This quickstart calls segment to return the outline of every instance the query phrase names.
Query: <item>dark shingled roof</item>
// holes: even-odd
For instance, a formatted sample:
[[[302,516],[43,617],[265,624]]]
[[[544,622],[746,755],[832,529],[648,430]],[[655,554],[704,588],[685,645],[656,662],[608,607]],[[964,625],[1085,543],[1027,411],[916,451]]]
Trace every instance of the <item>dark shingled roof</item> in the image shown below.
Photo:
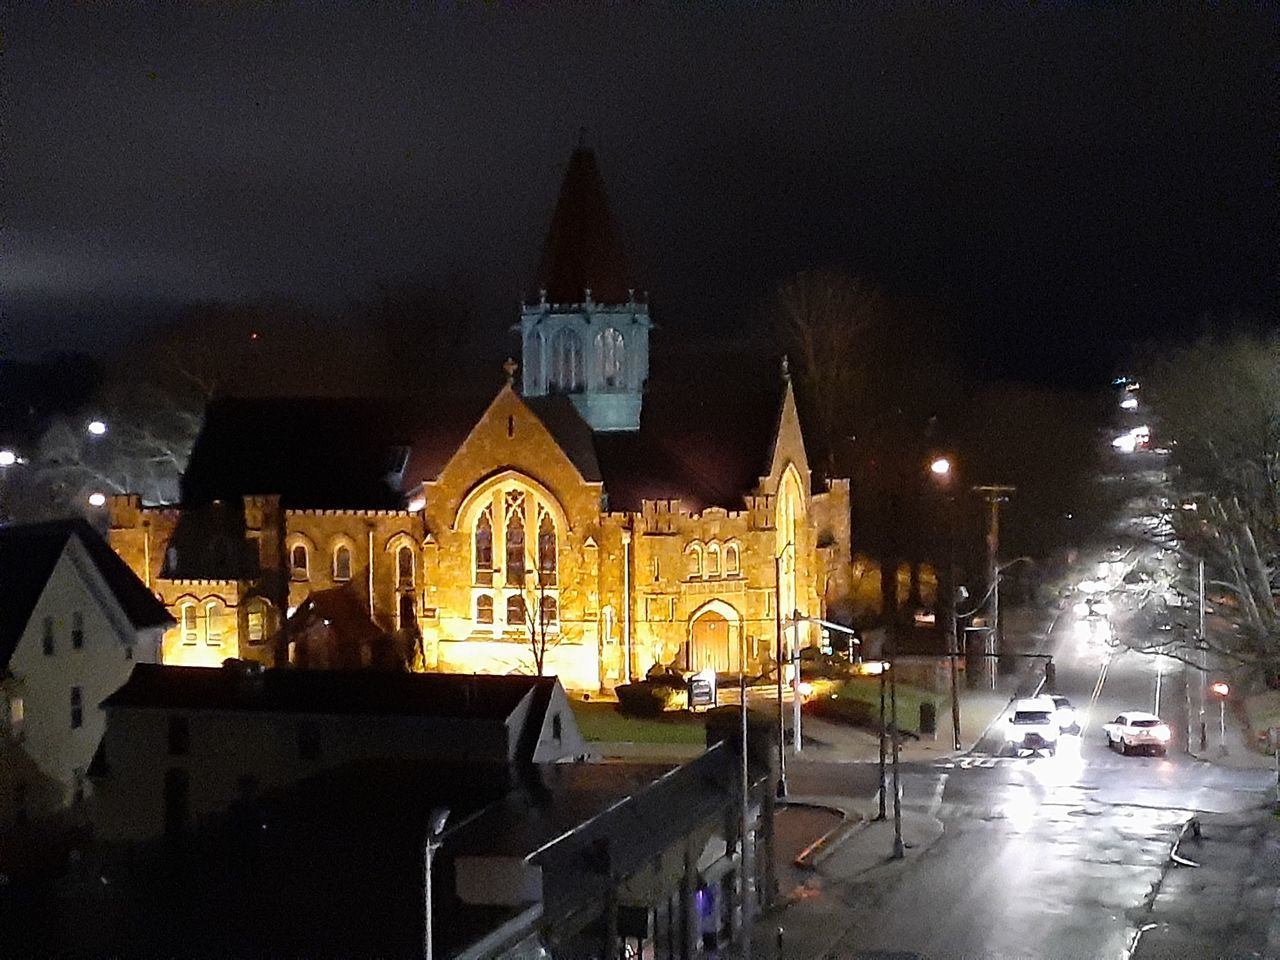
[[[602,478],[591,428],[577,411],[569,397],[562,395],[549,395],[539,397],[525,398],[525,402],[552,435],[584,479],[589,482],[599,482]]]
[[[210,404],[182,481],[182,501],[187,506],[219,500],[235,501],[247,494],[281,494],[284,506],[297,509],[398,509],[403,501],[394,473],[397,450],[409,447],[407,433],[389,404],[377,400],[320,398],[219,399]]]
[[[548,301],[555,303],[580,303],[585,301],[585,290],[590,288],[594,302],[609,304],[627,303],[634,285],[628,264],[615,234],[602,181],[593,151],[580,145],[571,156],[548,232],[536,276],[535,291],[545,290]]]
[[[244,711],[266,711],[320,715],[409,716],[504,721],[531,690],[551,689],[558,681],[553,677],[399,673],[364,670],[267,669],[256,673],[253,668],[239,663],[217,669],[137,663],[127,683],[105,700],[102,707]]]
[[[18,642],[60,556],[73,536],[80,541],[132,625],[137,629],[166,626],[174,622],[164,607],[93,528],[83,519],[76,518],[42,523],[0,526],[0,666],[7,666]]]
[[[643,499],[681,498],[692,510],[711,506],[742,509],[744,495],[756,487],[760,477],[767,473],[786,388],[773,358],[687,356],[664,359],[658,366],[661,375],[651,380],[644,399],[640,431],[595,434],[594,442],[611,510],[639,510]]]

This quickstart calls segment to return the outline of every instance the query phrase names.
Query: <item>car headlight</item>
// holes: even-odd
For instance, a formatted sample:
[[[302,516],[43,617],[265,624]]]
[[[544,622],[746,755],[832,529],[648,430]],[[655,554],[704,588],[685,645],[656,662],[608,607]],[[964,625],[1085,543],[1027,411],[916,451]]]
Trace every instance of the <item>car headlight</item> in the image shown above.
[[[1164,725],[1154,728],[1154,736],[1159,740],[1163,742],[1168,741],[1171,737],[1171,732],[1168,727]]]

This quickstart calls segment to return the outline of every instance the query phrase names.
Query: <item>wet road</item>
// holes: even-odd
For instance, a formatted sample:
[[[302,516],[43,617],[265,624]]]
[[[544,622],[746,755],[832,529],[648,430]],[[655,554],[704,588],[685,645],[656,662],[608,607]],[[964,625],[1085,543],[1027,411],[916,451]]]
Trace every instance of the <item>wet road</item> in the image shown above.
[[[1092,627],[1067,614],[1050,637],[1057,665],[1056,690],[1076,704],[1081,736],[1064,738],[1055,757],[1001,757],[1000,724],[972,755],[957,760],[904,767],[904,808],[933,814],[945,823],[945,835],[904,873],[854,888],[835,880],[823,881],[824,894],[853,905],[850,925],[833,956],[848,957],[893,950],[930,958],[1126,958],[1166,872],[1170,846],[1192,812],[1235,813],[1258,810],[1272,795],[1275,780],[1269,773],[1232,771],[1189,758],[1183,753],[1187,705],[1181,665],[1114,647]],[[1175,731],[1167,758],[1121,755],[1107,748],[1100,725],[1126,709],[1154,709],[1158,686],[1161,714]],[[872,797],[876,781],[874,765],[814,765],[796,771],[798,789]],[[1141,611],[1116,610],[1111,625],[1115,630],[1146,629]]]

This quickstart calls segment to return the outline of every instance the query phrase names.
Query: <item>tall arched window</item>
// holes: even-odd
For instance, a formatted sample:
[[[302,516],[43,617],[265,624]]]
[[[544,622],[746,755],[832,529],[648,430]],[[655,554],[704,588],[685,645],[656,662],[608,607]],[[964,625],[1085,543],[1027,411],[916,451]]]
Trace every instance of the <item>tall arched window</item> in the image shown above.
[[[291,555],[291,564],[292,576],[296,579],[307,579],[309,575],[308,554],[307,547],[303,544],[297,544],[292,548]]]
[[[508,586],[524,586],[526,569],[523,494],[508,494],[505,539],[505,558],[506,582]]]
[[[584,385],[583,366],[583,349],[581,340],[577,332],[571,329],[565,328],[556,333],[552,343],[551,367],[548,386],[550,392],[570,393],[582,391]]]
[[[625,373],[625,345],[623,335],[614,328],[610,327],[598,332],[595,343],[598,367],[599,388],[603,390],[621,390],[626,388]]]
[[[540,509],[541,517],[539,522],[538,537],[538,568],[539,584],[543,586],[551,586],[557,582],[557,545],[555,525],[550,513],[544,509]]]
[[[492,509],[486,506],[475,524],[474,543],[475,583],[484,586],[493,585],[493,536]]]
[[[352,556],[350,548],[345,545],[339,545],[334,549],[333,562],[333,577],[335,581],[347,581],[351,580]]]
[[[408,546],[401,546],[397,553],[397,562],[398,584],[403,587],[412,587],[414,583],[414,557],[412,548]]]

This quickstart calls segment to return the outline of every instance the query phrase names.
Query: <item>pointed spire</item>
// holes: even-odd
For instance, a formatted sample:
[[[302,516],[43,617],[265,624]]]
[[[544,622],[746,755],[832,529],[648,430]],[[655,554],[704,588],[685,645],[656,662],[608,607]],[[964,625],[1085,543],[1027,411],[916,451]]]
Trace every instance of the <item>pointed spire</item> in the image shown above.
[[[602,181],[593,151],[585,145],[586,131],[584,127],[580,132],[578,146],[572,153],[548,232],[533,289],[546,289],[547,300],[553,303],[583,303],[589,288],[594,301],[603,304],[629,303],[628,290],[634,288],[628,264],[615,234]]]

